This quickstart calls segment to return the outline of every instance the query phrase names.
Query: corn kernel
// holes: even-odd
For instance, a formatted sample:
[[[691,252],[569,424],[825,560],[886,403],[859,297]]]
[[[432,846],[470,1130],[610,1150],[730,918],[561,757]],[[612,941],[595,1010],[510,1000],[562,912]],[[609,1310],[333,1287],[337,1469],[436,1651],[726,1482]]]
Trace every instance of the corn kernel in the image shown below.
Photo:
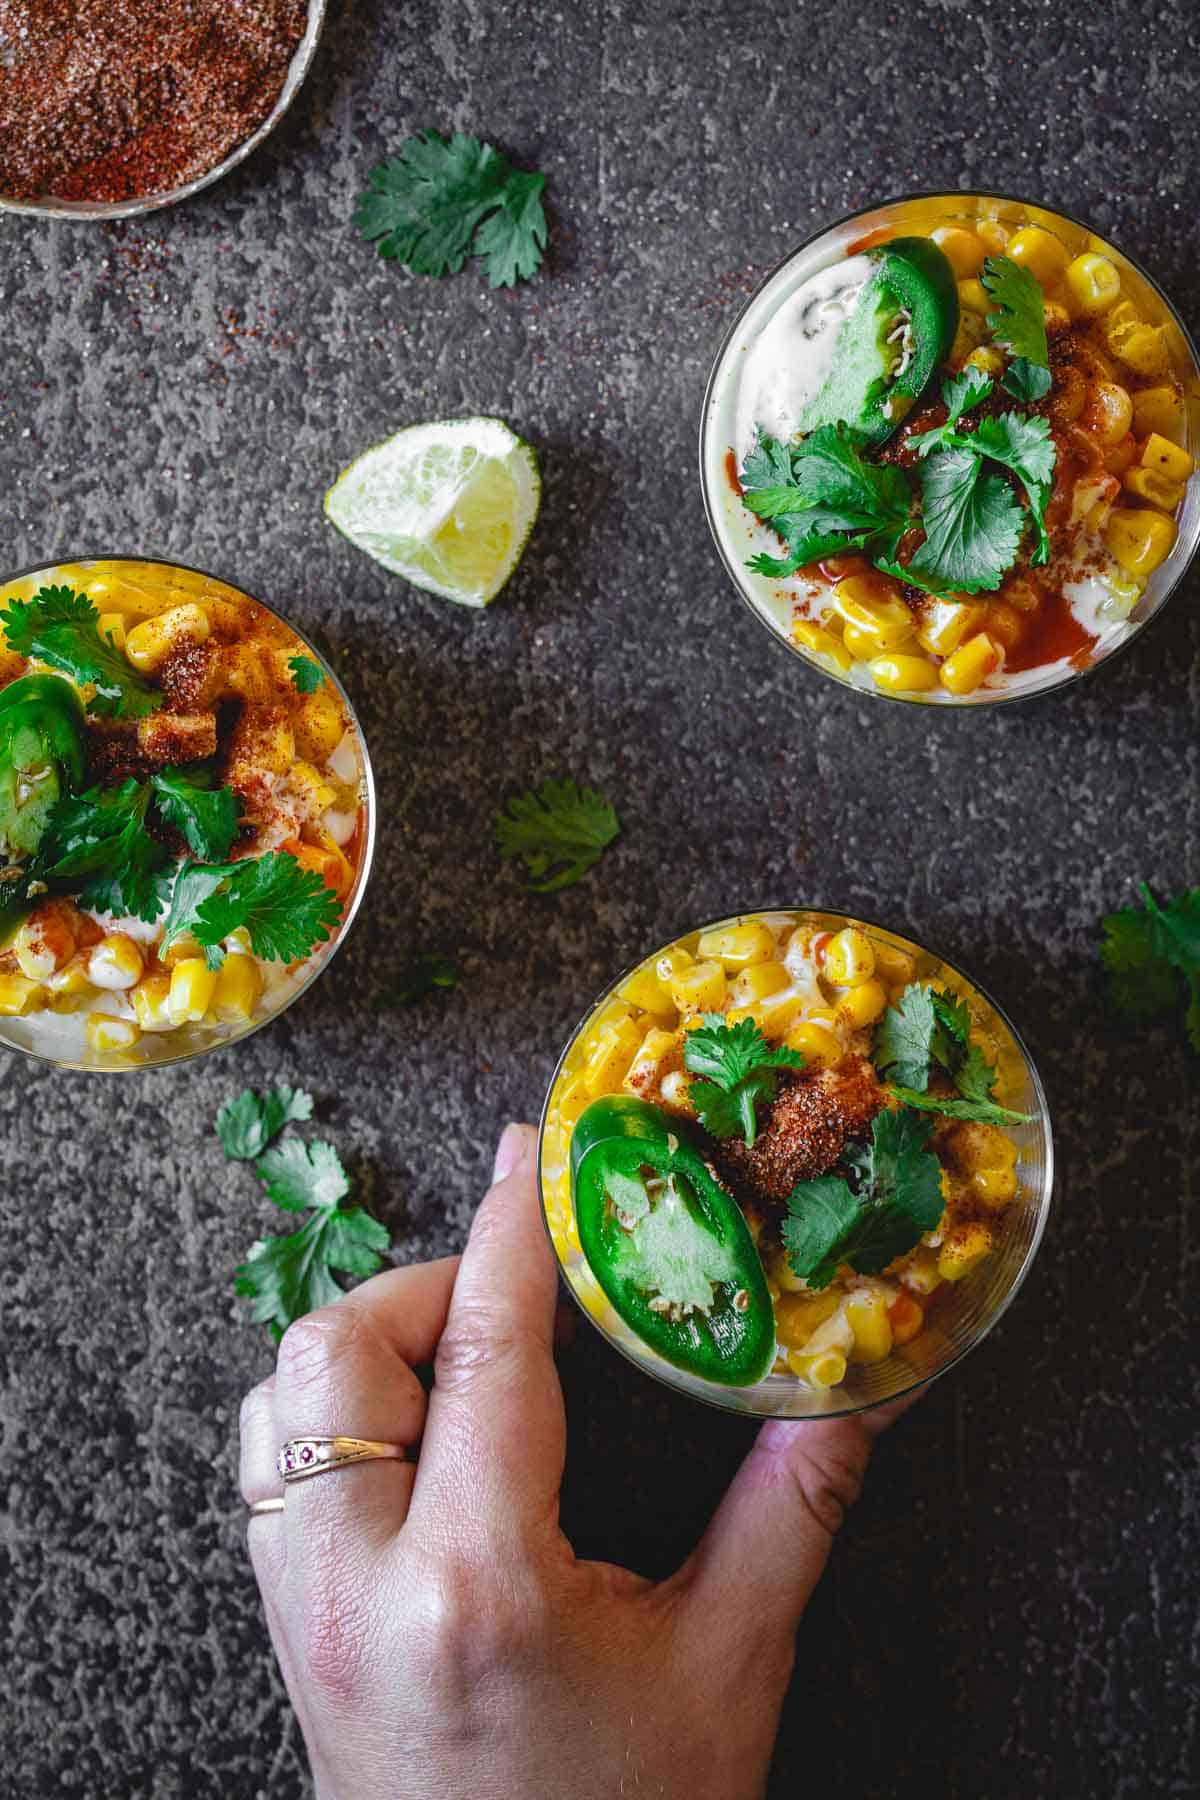
[[[87,963],[87,977],[94,987],[112,991],[123,991],[133,988],[141,978],[144,968],[144,958],[140,946],[125,933],[112,933],[105,936],[91,951]]]
[[[910,654],[892,654],[871,659],[869,668],[876,685],[884,691],[896,694],[927,691],[937,688],[937,673],[935,668],[926,658]]]
[[[345,897],[353,883],[354,873],[352,865],[332,840],[322,833],[322,844],[303,843],[290,851],[302,869],[315,873],[326,887],[339,898]]]
[[[959,226],[939,226],[930,235],[950,263],[956,277],[967,278],[977,275],[987,253],[985,246],[975,233]]]
[[[831,632],[810,621],[797,619],[792,623],[791,632],[793,640],[811,654],[825,657],[831,660],[844,672],[849,670],[853,660],[841,641]]]
[[[1104,534],[1106,545],[1118,564],[1131,575],[1145,577],[1158,568],[1171,552],[1178,534],[1174,519],[1156,511],[1114,508],[1109,517]]]
[[[141,1034],[138,1024],[134,1021],[102,1013],[93,1013],[88,1016],[85,1026],[85,1035],[88,1046],[95,1054],[107,1054],[128,1050],[137,1042]]]
[[[178,963],[199,958],[203,960],[204,950],[197,940],[187,932],[173,940],[171,944],[157,952],[158,959],[166,968],[171,969]]]
[[[993,1248],[993,1236],[989,1226],[980,1221],[970,1221],[952,1228],[940,1248],[937,1258],[937,1271],[943,1280],[953,1282],[961,1280],[985,1259]]]
[[[960,310],[959,321],[948,359],[951,366],[956,367],[964,364],[970,354],[986,342],[989,331],[984,314],[980,311],[965,308]]]
[[[18,974],[0,973],[0,1016],[14,1017],[26,1015],[32,1011],[41,1009],[45,1002],[45,991],[37,981]]]
[[[561,1088],[557,1103],[558,1112],[561,1123],[568,1129],[572,1129],[582,1113],[591,1102],[592,1097],[585,1076],[582,1072],[577,1072],[569,1078]]]
[[[222,941],[222,946],[228,953],[248,955],[253,954],[253,946],[249,931],[245,926],[239,926]],[[202,950],[198,947],[191,954],[202,955]]]
[[[1182,501],[1184,493],[1183,485],[1165,478],[1154,468],[1134,467],[1125,474],[1123,482],[1124,488],[1139,498],[1167,513],[1173,513]]]
[[[133,988],[130,997],[139,1028],[144,1033],[167,1032],[175,1029],[175,1022],[170,1015],[168,1003],[171,983],[171,977],[161,974],[154,974],[146,977]]]
[[[189,959],[176,964],[171,973],[168,1006],[171,1019],[175,1025],[200,1022],[205,1018],[213,999],[217,977],[216,971],[209,969],[203,959]]]
[[[879,646],[875,637],[853,625],[847,624],[844,629],[843,644],[848,655],[855,661],[868,662],[874,659],[879,653]]]
[[[97,629],[101,638],[111,643],[116,650],[123,651],[126,643],[126,625],[123,615],[117,612],[104,612],[99,615],[97,622]]]
[[[966,357],[965,366],[979,369],[984,374],[997,380],[1005,372],[1006,360],[1002,352],[994,345],[986,345],[980,344]]]
[[[727,973],[732,973],[772,956],[775,949],[775,935],[768,926],[761,922],[746,922],[718,928],[701,934],[697,947],[700,957],[720,961]]]
[[[306,817],[315,820],[337,803],[338,793],[333,783],[310,763],[300,760],[293,763],[287,774],[287,791],[298,800]]]
[[[1147,378],[1169,374],[1170,365],[1163,333],[1160,328],[1144,324],[1138,324],[1121,329],[1110,342],[1117,357],[1136,373]]]
[[[907,984],[912,981],[915,971],[915,960],[910,953],[885,941],[875,940],[873,946],[875,958],[875,972],[889,983]]]
[[[1154,433],[1173,440],[1182,437],[1185,419],[1184,405],[1180,392],[1172,386],[1158,385],[1140,389],[1133,395],[1132,404],[1134,428],[1139,435]]]
[[[901,1279],[906,1287],[923,1296],[933,1293],[941,1284],[943,1279],[937,1268],[937,1253],[927,1246],[919,1245],[910,1255],[903,1269]]]
[[[594,1035],[592,1047],[584,1073],[589,1094],[594,1098],[619,1091],[627,1071],[641,1043],[641,1035],[630,1019],[615,1023],[602,1025]]]
[[[726,975],[720,962],[709,960],[702,960],[678,972],[670,984],[671,999],[681,1012],[719,1011],[723,1008],[727,995]]]
[[[327,681],[312,693],[304,697],[293,718],[296,748],[304,759],[318,766],[323,765],[338,746],[346,730],[346,725],[338,700]]]
[[[983,631],[964,642],[943,664],[940,671],[940,679],[949,692],[959,696],[967,695],[977,690],[990,675],[1002,665],[1003,653],[1001,646]]]
[[[674,1005],[669,994],[652,966],[643,966],[627,978],[617,990],[620,997],[639,1009],[656,1017],[667,1018],[674,1013]]]
[[[894,1345],[901,1346],[911,1341],[918,1335],[924,1324],[924,1310],[903,1287],[888,1308],[888,1318],[892,1329]]]
[[[1111,446],[1119,442],[1128,434],[1133,418],[1133,403],[1127,388],[1115,382],[1099,381],[1094,385],[1083,423],[1086,429],[1098,438],[1102,445]]]
[[[1086,252],[1073,260],[1066,268],[1063,279],[1076,316],[1088,319],[1095,318],[1108,311],[1119,298],[1121,290],[1121,277],[1116,267],[1107,257],[1094,253]]]
[[[68,963],[75,953],[77,946],[76,936],[65,908],[57,902],[45,902],[38,905],[13,936],[12,946],[21,974],[31,981],[42,982]]]
[[[816,1329],[836,1312],[839,1304],[838,1296],[827,1292],[821,1293],[788,1292],[780,1297],[775,1309],[778,1341],[790,1349],[802,1349]]]
[[[1070,260],[1069,252],[1059,239],[1039,226],[1029,226],[1016,231],[1009,241],[1006,253],[1011,260],[1027,268],[1044,287],[1051,286],[1063,276]]]
[[[1194,459],[1188,452],[1158,433],[1150,432],[1142,449],[1140,459],[1143,467],[1153,470],[1164,478],[1177,483],[1187,483],[1195,469]]]
[[[855,1340],[848,1360],[860,1363],[872,1363],[884,1360],[891,1352],[893,1341],[892,1327],[888,1315],[888,1300],[884,1291],[875,1287],[853,1290],[845,1301],[845,1311]]]
[[[1104,451],[1102,461],[1106,472],[1119,478],[1135,461],[1137,454],[1137,447],[1132,433],[1128,433],[1119,442]]]
[[[986,633],[1008,650],[1014,649],[1026,632],[1025,619],[1021,612],[1004,600],[999,599],[987,604],[984,622]]]
[[[956,1164],[969,1174],[982,1169],[1010,1169],[1015,1166],[1017,1152],[1014,1142],[997,1126],[968,1121],[956,1124],[949,1138],[949,1148]]]
[[[996,218],[980,218],[974,227],[975,233],[983,244],[987,253],[991,255],[999,255],[1005,253],[1009,238],[1009,229]]]
[[[840,1351],[826,1350],[811,1355],[802,1351],[789,1351],[787,1359],[787,1364],[792,1373],[812,1386],[821,1389],[828,1389],[838,1386],[844,1379],[846,1371],[846,1358]]]
[[[886,1009],[888,998],[882,983],[875,979],[871,979],[858,986],[850,989],[839,997],[837,1012],[852,1029],[861,1029],[877,1021]]]
[[[695,959],[682,945],[676,945],[662,954],[655,962],[655,972],[660,982],[669,990],[673,980],[680,971],[692,965]]]
[[[957,288],[960,306],[966,313],[985,314],[994,307],[994,303],[980,280],[976,278],[972,278],[957,281]]]
[[[976,1195],[989,1207],[999,1209],[1005,1207],[1015,1198],[1017,1191],[1017,1179],[1014,1169],[982,1169],[974,1172],[971,1177],[971,1186]]]
[[[740,971],[730,986],[730,997],[734,1007],[749,1007],[761,1000],[790,986],[791,978],[782,963],[773,960],[755,964]]]
[[[660,1081],[663,1065],[668,1059],[673,1058],[679,1042],[679,1033],[653,1026],[647,1033],[623,1079],[623,1087],[630,1092],[644,1095]]]
[[[124,647],[127,658],[136,668],[145,673],[154,673],[173,651],[185,643],[200,644],[208,639],[211,628],[208,616],[200,606],[189,603],[168,610],[144,621],[129,632]]]
[[[217,974],[210,1008],[220,1020],[250,1019],[264,991],[264,977],[258,963],[251,955],[228,955]]]
[[[870,979],[875,970],[875,956],[871,941],[862,931],[848,926],[837,933],[826,947],[822,973],[829,982],[838,987],[854,987]]]
[[[838,582],[833,591],[833,602],[835,609],[848,626],[870,638],[875,646],[875,654],[896,648],[911,636],[914,625],[913,615],[892,582],[884,582],[873,576],[850,576]]]
[[[929,653],[944,657],[952,654],[968,634],[982,628],[985,609],[982,604],[967,601],[959,602],[937,599],[929,605],[917,634],[917,642]]]
[[[831,1066],[837,1064],[843,1056],[843,1048],[837,1036],[823,1024],[810,1020],[802,1019],[790,1027],[785,1040],[788,1047],[799,1052],[807,1062]]]

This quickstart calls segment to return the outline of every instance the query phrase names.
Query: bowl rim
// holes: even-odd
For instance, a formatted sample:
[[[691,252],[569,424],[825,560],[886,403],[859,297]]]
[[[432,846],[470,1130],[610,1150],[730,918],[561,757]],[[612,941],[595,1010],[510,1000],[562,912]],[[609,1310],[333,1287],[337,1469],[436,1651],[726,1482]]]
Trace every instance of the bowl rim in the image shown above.
[[[570,1032],[556,1061],[539,1118],[537,1152],[538,1197],[542,1221],[561,1281],[584,1316],[607,1344],[648,1378],[659,1382],[684,1398],[745,1419],[777,1418],[801,1424],[856,1416],[917,1393],[953,1369],[991,1334],[1022,1288],[1040,1248],[1054,1202],[1055,1155],[1051,1115],[1045,1088],[1031,1053],[1007,1013],[987,989],[953,961],[898,929],[840,909],[796,904],[779,906],[761,905],[683,930],[626,966],[592,1000]],[[544,1154],[551,1099],[568,1055],[590,1018],[650,956],[664,952],[684,937],[775,913],[841,920],[843,925],[856,926],[898,939],[923,954],[933,957],[986,1002],[1010,1033],[1027,1069],[1037,1103],[1033,1123],[1044,1131],[1045,1165],[1030,1242],[1011,1282],[975,1336],[937,1368],[919,1375],[907,1386],[883,1399],[832,1408],[804,1416],[739,1405],[729,1395],[749,1390],[727,1388],[718,1383],[704,1383],[702,1392],[676,1379],[675,1367],[648,1349],[644,1360],[615,1338],[583,1304],[560,1257],[547,1217]]]
[[[0,1049],[59,1070],[86,1075],[113,1076],[140,1076],[236,1047],[279,1019],[319,979],[340,950],[359,913],[373,869],[377,840],[377,792],[369,750],[356,710],[338,674],[320,648],[275,607],[247,591],[243,586],[209,570],[165,556],[132,556],[110,553],[81,556],[64,555],[52,561],[38,561],[21,570],[0,575],[0,590],[31,575],[70,564],[133,563],[183,570],[233,590],[271,614],[310,652],[339,695],[356,738],[361,761],[366,819],[361,856],[354,886],[336,936],[326,945],[325,952],[280,1005],[241,1031],[209,1043],[144,1062],[83,1064],[50,1055],[0,1037]]]
[[[307,0],[307,22],[302,36],[293,53],[281,90],[268,116],[221,161],[205,173],[175,188],[116,202],[73,201],[49,196],[35,200],[0,195],[0,212],[62,220],[111,221],[148,214],[178,204],[220,180],[254,152],[284,118],[308,76],[327,18],[328,0]]]
[[[919,706],[928,711],[984,711],[997,706],[1035,704],[1103,671],[1161,617],[1200,552],[1200,528],[1153,612],[1117,641],[1104,657],[1081,668],[1070,668],[1054,681],[1031,692],[988,690],[986,699],[945,694],[932,701],[919,694],[890,693],[875,684],[861,687],[815,661],[783,636],[753,603],[719,536],[706,463],[707,428],[719,372],[736,334],[764,290],[791,262],[824,237],[872,213],[910,203],[938,199],[988,200],[1035,209],[1062,219],[1109,244],[1155,292],[1182,335],[1192,361],[1194,375],[1200,384],[1200,348],[1180,313],[1157,279],[1109,233],[1099,230],[1087,220],[1048,202],[1012,193],[974,189],[921,188],[891,195],[840,215],[792,246],[764,275],[739,310],[721,340],[703,394],[699,434],[699,475],[705,515],[718,556],[739,598],[780,649],[820,676],[854,695],[902,706]]]

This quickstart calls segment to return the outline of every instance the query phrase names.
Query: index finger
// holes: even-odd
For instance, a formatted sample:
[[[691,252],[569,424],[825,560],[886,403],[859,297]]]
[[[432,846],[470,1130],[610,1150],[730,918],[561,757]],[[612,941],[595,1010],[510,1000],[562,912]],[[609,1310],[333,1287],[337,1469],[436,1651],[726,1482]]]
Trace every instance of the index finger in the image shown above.
[[[565,1407],[552,1353],[558,1270],[541,1218],[536,1181],[536,1133],[530,1125],[508,1126],[496,1157],[498,1175],[476,1215],[455,1283],[446,1325],[435,1359],[434,1378],[409,1522],[432,1538],[446,1535],[447,1522],[468,1514],[473,1528],[492,1535],[556,1525],[565,1451]]]

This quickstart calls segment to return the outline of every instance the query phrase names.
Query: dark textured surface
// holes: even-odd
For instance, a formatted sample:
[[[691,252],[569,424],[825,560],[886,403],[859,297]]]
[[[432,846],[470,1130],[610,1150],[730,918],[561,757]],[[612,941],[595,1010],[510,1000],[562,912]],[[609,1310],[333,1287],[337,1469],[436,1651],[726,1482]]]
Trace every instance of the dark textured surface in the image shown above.
[[[5,1244],[0,1469],[0,1793],[18,1795],[293,1797],[303,1791],[302,1752],[265,1643],[234,1489],[236,1402],[271,1359],[231,1296],[231,1266],[266,1222],[250,1176],[226,1167],[210,1126],[219,1101],[246,1082],[304,1081],[406,1259],[460,1244],[504,1119],[536,1114],[557,1050],[583,1003],[616,966],[684,924],[766,900],[840,905],[889,920],[975,970],[1025,1030],[1050,1089],[1062,1166],[1056,1213],[1034,1277],[996,1335],[886,1442],[805,1626],[778,1759],[778,1794],[818,1788],[837,1800],[1182,1795],[1196,1793],[1194,1378],[1184,1304],[1193,1279],[1194,1073],[1178,1033],[1120,1030],[1105,1013],[1095,954],[1098,916],[1144,877],[1168,891],[1197,878],[1196,578],[1117,666],[1063,698],[996,716],[938,716],[857,700],[791,664],[734,599],[707,536],[693,465],[700,397],[719,337],[754,279],[821,221],[907,185],[997,185],[1079,210],[1151,267],[1195,326],[1200,315],[1194,223],[1195,10],[1188,5],[758,8],[727,4],[400,5],[337,4],[309,85],[274,141],[223,185],[181,210],[115,229],[0,219],[0,513],[7,564],[110,548],[175,555],[225,573],[284,609],[334,653],[361,712],[380,776],[382,849],[363,920],[332,974],[285,1019],[240,1049],[175,1072],[106,1082],[0,1057]],[[547,496],[533,546],[507,597],[482,618],[411,592],[345,546],[321,520],[320,491],[357,450],[413,419],[495,411],[542,448]],[[587,1332],[568,1362],[572,1445],[565,1508],[580,1547],[663,1571],[683,1556],[747,1440],[745,1428],[651,1388]],[[514,293],[410,280],[352,241],[349,201],[370,165],[414,127],[475,129],[550,176],[552,252],[543,278]],[[604,787],[627,829],[600,872],[546,903],[526,898],[489,852],[489,818],[504,787],[563,771]],[[377,1019],[371,999],[414,946],[460,952],[470,980],[443,1005]]]

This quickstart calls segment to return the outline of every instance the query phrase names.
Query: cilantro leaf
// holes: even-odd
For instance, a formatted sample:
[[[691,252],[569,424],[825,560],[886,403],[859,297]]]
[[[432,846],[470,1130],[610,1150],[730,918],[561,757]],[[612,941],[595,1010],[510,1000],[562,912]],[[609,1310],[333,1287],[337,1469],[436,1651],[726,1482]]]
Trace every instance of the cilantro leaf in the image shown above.
[[[964,414],[988,399],[993,391],[993,380],[983,371],[969,364],[956,375],[947,379],[942,388],[942,398],[948,409],[948,420],[945,429],[953,429]],[[936,432],[922,435],[917,441],[922,442],[925,436],[936,436]]]
[[[952,1117],[1001,1124],[1024,1123],[1029,1116],[998,1105],[991,1097],[998,1076],[980,1046],[970,1044],[971,1014],[967,1003],[955,994],[911,983],[905,990],[898,1007],[889,1007],[877,1027],[874,1050],[876,1064],[896,1096],[909,1106]],[[955,1084],[960,1098],[945,1098],[928,1092],[931,1071],[936,1063]]]
[[[862,438],[844,425],[823,425],[790,450],[760,430],[756,447],[746,458],[740,475],[744,504],[783,538],[789,552],[785,559],[758,554],[747,565],[770,578],[784,578],[823,556],[872,547],[880,554],[892,554],[911,521],[912,495],[902,471],[892,466],[870,463],[861,455]]]
[[[1189,1000],[1184,1020],[1191,1045],[1200,1051],[1200,888],[1188,889],[1162,907],[1144,882],[1138,886],[1144,905],[1125,908],[1104,918],[1101,957],[1109,975],[1112,998],[1119,1011],[1132,1019],[1153,1017],[1174,1008],[1185,991]]]
[[[843,1159],[857,1179],[854,1187],[844,1178],[830,1174],[797,1185],[787,1201],[789,1215],[781,1227],[789,1267],[813,1289],[827,1288],[843,1262],[862,1273],[877,1273],[912,1248],[939,1223],[943,1210],[940,1163],[927,1146],[933,1122],[914,1111],[884,1109],[873,1120],[871,1144],[867,1146],[849,1145]]]
[[[304,958],[319,944],[328,941],[341,918],[342,902],[315,871],[303,868],[292,854],[274,851],[259,858],[219,865],[221,879],[199,903],[186,927],[206,950],[213,950],[238,927],[247,929],[254,954],[265,961],[295,962]]]
[[[287,665],[295,688],[302,694],[312,694],[323,684],[325,678],[322,669],[315,661],[305,655],[297,655],[290,658]]]
[[[1007,483],[998,474],[982,473],[982,459],[971,451],[957,448],[937,451],[921,465],[922,523],[927,537],[911,559],[910,568],[917,574],[927,573],[956,591],[971,593],[995,589],[1016,558],[1026,516]]]
[[[931,991],[918,983],[907,985],[898,1005],[887,1008],[876,1030],[874,1053],[877,1066],[888,1079],[923,1093],[928,1085],[933,1036],[939,1026]]]
[[[157,919],[169,889],[169,851],[145,830],[151,790],[150,786],[130,779],[114,789],[94,788],[59,801],[50,813],[39,857],[43,877],[76,888],[82,906],[104,913],[128,915],[150,923]]]
[[[950,1098],[918,1092],[900,1085],[891,1084],[891,1092],[907,1106],[940,1114],[954,1119],[1001,1125],[1013,1125],[1028,1122],[1031,1116],[984,1099]]]
[[[219,891],[228,878],[233,864],[206,865],[185,861],[179,865],[175,876],[159,949],[160,956],[182,936],[191,934],[200,906]],[[205,959],[210,968],[219,968],[224,959],[224,952],[213,946],[205,946]]]
[[[499,150],[459,131],[448,140],[432,129],[407,138],[396,155],[370,172],[367,191],[358,197],[352,221],[367,241],[375,241],[382,257],[402,263],[413,273],[437,277],[461,271],[470,254],[483,258],[491,287],[510,286],[533,275],[540,266],[548,232],[541,198],[545,176],[516,169]]]
[[[332,1144],[321,1141],[306,1142],[298,1138],[290,1138],[260,1156],[255,1163],[256,1172],[265,1185],[268,1197],[284,1210],[301,1211],[310,1206],[333,1207],[349,1194],[350,1181]]]
[[[380,1007],[414,1005],[434,991],[452,988],[458,985],[461,979],[460,971],[450,959],[434,953],[427,953],[414,958],[402,971],[396,982],[385,992],[379,1002]]]
[[[996,304],[997,312],[987,314],[987,322],[995,340],[1006,348],[1014,358],[1023,359],[1042,368],[1048,368],[1049,359],[1045,325],[1045,306],[1043,292],[1036,278],[1028,269],[1005,256],[989,257],[984,261],[980,276],[981,282]]]
[[[99,635],[99,613],[85,595],[65,586],[42,587],[29,602],[13,601],[0,616],[0,628],[11,649],[22,656],[33,657],[81,684],[93,684],[95,693],[86,710],[97,717],[141,718],[161,705],[161,697],[138,675],[112,641]]]
[[[617,814],[609,802],[594,789],[577,787],[572,781],[548,779],[536,790],[529,790],[510,800],[505,809],[495,816],[495,837],[501,857],[520,859],[532,879],[528,883],[530,891],[541,893],[555,892],[577,881],[595,863],[621,830]]]
[[[159,810],[166,823],[178,831],[196,856],[209,861],[219,861],[227,856],[237,834],[241,808],[241,798],[229,787],[214,788],[212,772],[202,766],[187,768],[172,766],[155,773],[150,779]]]
[[[702,1078],[689,1083],[688,1096],[707,1131],[722,1140],[739,1134],[750,1147],[757,1136],[756,1104],[774,1099],[777,1091],[779,1068],[803,1068],[804,1060],[800,1053],[783,1046],[771,1046],[753,1019],[743,1019],[730,1026],[720,1013],[705,1013],[703,1025],[685,1035],[684,1064],[688,1072]]]
[[[1037,540],[1032,559],[1035,564],[1046,563],[1050,553],[1044,518],[1052,487],[1056,454],[1047,419],[1007,413],[982,419],[975,430],[966,434],[955,430],[964,398],[969,405],[980,392],[979,382],[963,388],[959,377],[945,382],[942,395],[951,413],[947,424],[911,439],[922,459],[934,452],[957,453],[993,460],[1012,470],[1025,487],[1029,503],[1029,515]],[[967,509],[980,481],[996,480],[960,464],[956,466],[962,509],[961,526],[973,552],[986,559],[987,545],[978,540],[977,522]],[[913,558],[912,568],[919,572],[929,556],[945,558],[947,548],[939,540],[931,550],[929,543]],[[927,537],[934,543],[928,473],[922,473]],[[936,572],[937,580],[948,580],[943,567]],[[967,588],[965,583],[950,580],[949,585]],[[1015,543],[1008,561],[1015,560]],[[996,580],[981,584],[995,587]],[[943,465],[943,473],[949,475],[948,465]],[[983,378],[988,393],[991,383]]]
[[[216,1130],[226,1156],[229,1160],[250,1160],[259,1156],[287,1122],[308,1120],[312,1116],[313,1104],[311,1095],[304,1091],[282,1086],[260,1095],[248,1088],[224,1104],[217,1115]]]
[[[615,1275],[643,1294],[656,1295],[672,1309],[682,1313],[712,1311],[715,1285],[737,1279],[739,1272],[736,1251],[696,1220],[675,1176],[671,1176],[652,1209],[636,1214],[636,1229],[617,1234],[612,1265]]]
[[[1052,378],[1049,368],[1040,366],[1024,357],[1016,357],[1009,364],[1001,381],[1002,387],[1022,404],[1033,404],[1045,397],[1051,388]]]

